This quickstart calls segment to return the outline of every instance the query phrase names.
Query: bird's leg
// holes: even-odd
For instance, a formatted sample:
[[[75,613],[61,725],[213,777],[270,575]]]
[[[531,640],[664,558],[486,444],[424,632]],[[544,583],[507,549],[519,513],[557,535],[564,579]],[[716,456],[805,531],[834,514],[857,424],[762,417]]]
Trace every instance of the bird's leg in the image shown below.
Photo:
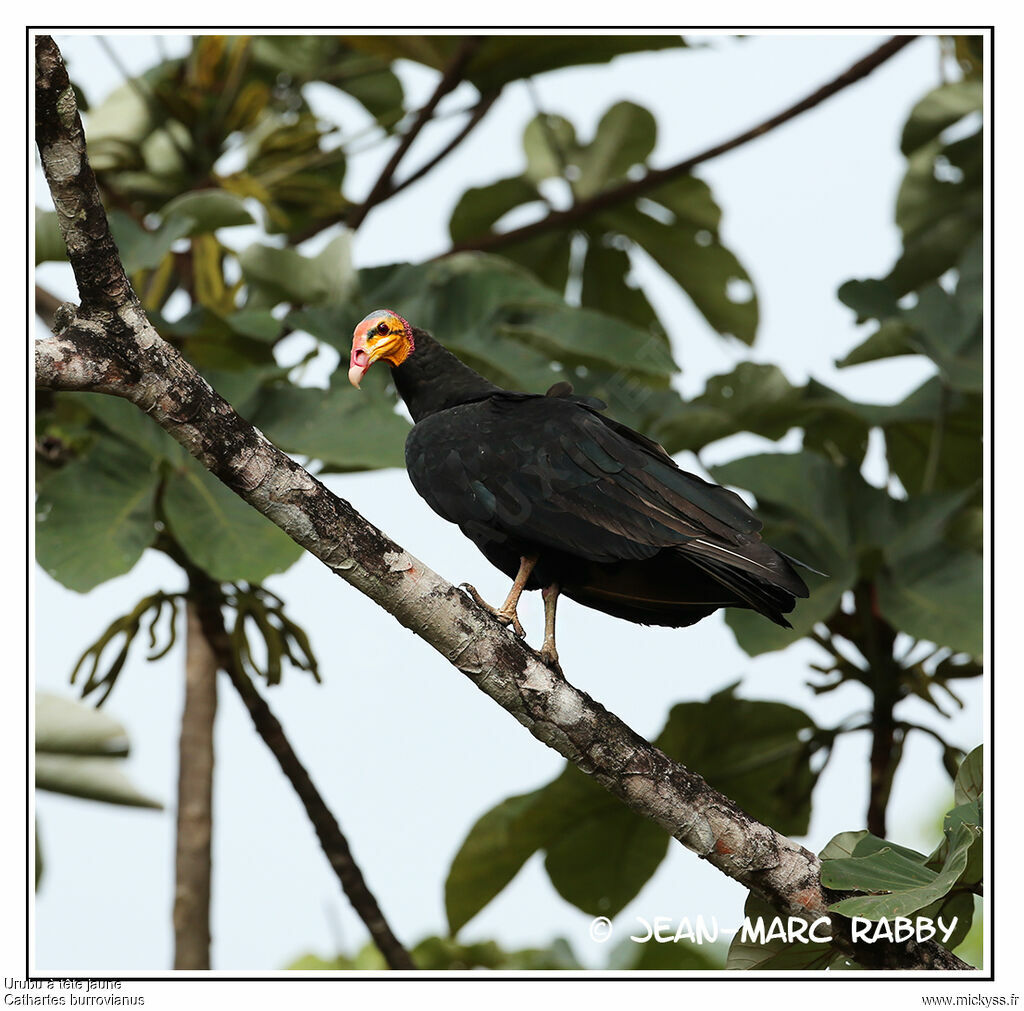
[[[520,637],[525,637],[525,631],[517,616],[517,605],[532,572],[538,560],[538,555],[521,556],[520,567],[505,602],[500,609],[496,609],[484,601],[474,587],[467,583],[461,584],[477,604],[489,612],[502,624],[511,625]]]
[[[559,587],[557,583],[553,583],[543,588],[542,593],[545,615],[545,635],[541,650],[541,656],[545,664],[561,674],[561,670],[555,643],[555,619],[557,599],[559,594]]]

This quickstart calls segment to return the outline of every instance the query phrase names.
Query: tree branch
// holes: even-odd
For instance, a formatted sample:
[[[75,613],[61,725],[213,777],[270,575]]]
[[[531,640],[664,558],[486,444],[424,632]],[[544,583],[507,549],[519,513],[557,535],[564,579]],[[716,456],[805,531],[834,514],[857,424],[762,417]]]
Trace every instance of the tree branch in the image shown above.
[[[467,65],[485,40],[485,36],[469,36],[463,40],[428,101],[419,111],[412,125],[402,138],[391,158],[385,166],[365,200],[348,214],[346,223],[350,229],[356,229],[374,207],[388,196],[395,171],[420,132],[431,118],[440,100],[461,82]]]
[[[214,761],[213,731],[217,702],[216,683],[217,663],[199,620],[197,600],[193,596],[202,589],[192,584],[186,608],[185,704],[182,715],[180,736],[173,920],[175,937],[174,969],[210,969],[210,921],[212,806]]]
[[[37,343],[37,386],[46,389],[88,389],[124,397],[139,406],[222,481],[345,580],[372,599],[431,646],[542,741],[576,765],[633,810],[660,825],[678,841],[781,911],[809,922],[829,916],[834,946],[868,968],[967,969],[971,967],[935,942],[852,943],[845,919],[828,913],[829,896],[821,885],[818,856],[756,821],[694,773],[669,758],[542,662],[536,653],[453,586],[391,540],[244,421],[152,327],[133,296],[98,318],[95,312],[76,314],[63,305],[57,337]]]
[[[412,970],[416,967],[408,952],[392,931],[351,852],[347,839],[305,768],[291,746],[280,723],[238,662],[223,621],[219,591],[216,596],[207,595],[199,601],[197,617],[219,667],[227,673],[248,711],[256,730],[272,753],[303,805],[321,846],[353,907],[366,927],[389,967],[398,970]]]
[[[918,36],[895,36],[833,80],[790,107],[727,141],[723,142],[667,168],[651,170],[642,178],[610,188],[563,211],[553,212],[536,222],[507,232],[492,232],[454,244],[444,255],[468,250],[491,251],[524,241],[544,232],[569,227],[587,216],[647,194],[673,179],[690,173],[697,166],[760,137],[818,104],[866,76]]]
[[[390,184],[384,196],[389,199],[424,176],[461,144],[485,116],[500,95],[500,89],[484,94],[472,109],[466,122],[461,129],[440,151],[401,182]]]

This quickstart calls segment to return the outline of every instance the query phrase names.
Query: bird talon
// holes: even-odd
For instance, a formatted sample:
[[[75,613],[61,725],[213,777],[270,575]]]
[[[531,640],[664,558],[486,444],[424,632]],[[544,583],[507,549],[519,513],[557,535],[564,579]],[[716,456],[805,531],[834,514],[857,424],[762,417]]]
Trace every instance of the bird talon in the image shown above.
[[[559,661],[557,652],[553,645],[544,645],[540,652],[540,656],[543,663],[558,674],[564,676]]]
[[[461,583],[460,588],[470,596],[477,605],[489,613],[501,624],[505,626],[511,625],[517,635],[525,639],[525,631],[514,609],[510,611],[496,608],[486,602],[472,585],[468,583]]]

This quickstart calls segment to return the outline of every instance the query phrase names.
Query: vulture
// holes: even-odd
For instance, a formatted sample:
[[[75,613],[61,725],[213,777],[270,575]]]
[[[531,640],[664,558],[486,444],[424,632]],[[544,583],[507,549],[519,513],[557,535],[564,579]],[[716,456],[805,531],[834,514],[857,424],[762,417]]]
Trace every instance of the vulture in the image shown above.
[[[673,627],[689,626],[723,607],[751,608],[782,627],[791,627],[784,617],[809,590],[792,565],[802,564],[765,544],[759,535],[762,524],[737,494],[680,469],[660,445],[602,413],[606,405],[597,399],[573,395],[571,384],[560,382],[543,394],[507,391],[486,380],[425,332],[390,310],[376,310],[355,327],[348,380],[356,387],[375,360],[389,363],[395,387],[415,421],[405,443],[407,469],[414,488],[437,514],[458,527],[514,583],[502,607],[490,607],[470,585],[463,584],[479,605],[523,636],[516,609],[523,590],[541,589],[546,613],[541,659],[558,670],[554,611],[560,593],[583,605],[635,623]]]

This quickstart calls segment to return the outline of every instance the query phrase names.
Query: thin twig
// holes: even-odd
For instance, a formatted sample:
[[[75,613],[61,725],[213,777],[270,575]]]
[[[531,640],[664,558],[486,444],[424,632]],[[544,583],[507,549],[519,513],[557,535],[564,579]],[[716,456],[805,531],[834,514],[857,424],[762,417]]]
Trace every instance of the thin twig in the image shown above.
[[[495,90],[481,97],[480,101],[473,107],[471,114],[462,128],[439,152],[410,175],[399,183],[393,184],[389,187],[385,196],[390,198],[424,176],[461,144],[488,112],[500,94],[500,90]]]
[[[346,224],[353,230],[357,229],[370,211],[387,196],[395,171],[420,132],[432,117],[434,111],[441,99],[459,84],[471,59],[485,40],[485,36],[469,36],[463,40],[428,101],[420,110],[410,128],[403,136],[398,146],[381,173],[365,200],[354,208],[347,217]]]
[[[918,36],[896,36],[831,81],[800,101],[765,121],[727,141],[723,142],[667,168],[652,170],[640,179],[610,188],[563,211],[555,212],[536,222],[507,232],[491,232],[454,244],[444,255],[467,250],[490,251],[520,242],[547,231],[565,228],[590,215],[641,196],[676,178],[689,173],[697,166],[760,137],[818,104],[866,76]]]

